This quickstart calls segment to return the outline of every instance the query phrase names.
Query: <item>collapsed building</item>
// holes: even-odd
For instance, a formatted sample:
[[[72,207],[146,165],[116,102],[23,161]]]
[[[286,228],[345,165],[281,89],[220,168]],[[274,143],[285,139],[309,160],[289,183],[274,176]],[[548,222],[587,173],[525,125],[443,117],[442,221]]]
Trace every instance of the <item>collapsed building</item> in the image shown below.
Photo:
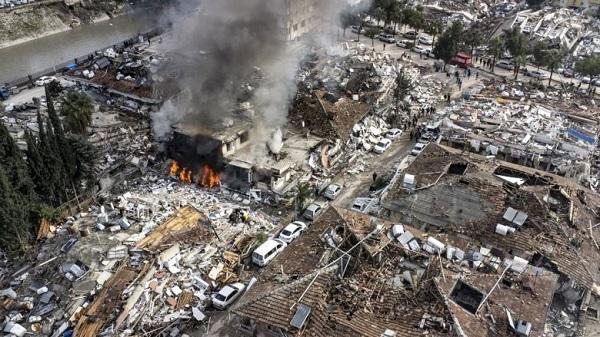
[[[539,42],[545,42],[550,48],[560,48],[567,51],[570,55],[576,59],[589,56],[598,53],[598,44],[599,22],[597,18],[583,13],[577,9],[569,8],[560,8],[546,7],[539,10],[526,9],[515,13],[511,15],[495,28],[493,35],[496,36],[501,34],[505,31],[509,31],[515,28],[527,36],[532,43]],[[573,62],[570,58],[566,62]]]
[[[441,112],[445,116],[441,121],[442,143],[453,147],[550,172],[572,178],[595,189],[597,185],[595,174],[597,170],[596,158],[598,139],[598,122],[593,114],[581,109],[583,103],[572,102],[566,97],[550,92],[545,94],[534,90],[527,101],[523,101],[524,95],[523,90],[531,92],[531,88],[508,87],[503,84],[488,83],[487,86],[479,87],[476,95],[470,95],[468,99],[447,108]]]
[[[460,282],[439,281],[436,285],[446,298],[456,327],[460,326],[463,336],[504,336],[511,330],[525,329],[522,335],[541,336],[547,328],[575,331],[590,331],[595,325],[586,323],[587,310],[598,294],[598,269],[596,265],[600,251],[597,244],[598,200],[595,193],[565,178],[545,172],[472,154],[462,156],[461,151],[430,143],[421,154],[402,172],[401,176],[382,200],[382,205],[390,214],[385,217],[392,221],[417,228],[427,233],[421,241],[411,242],[420,230],[410,230],[410,235],[400,234],[397,239],[406,249],[444,257],[480,271],[494,270],[495,277],[477,273],[455,276]],[[519,297],[532,296],[529,301],[510,303],[513,296],[508,294],[518,288]],[[569,324],[556,318],[555,313],[563,310]],[[452,279],[453,272],[446,270],[445,277]],[[486,314],[477,315],[485,305]],[[519,273],[519,277],[510,276],[510,272]],[[523,311],[523,303],[532,308]]]

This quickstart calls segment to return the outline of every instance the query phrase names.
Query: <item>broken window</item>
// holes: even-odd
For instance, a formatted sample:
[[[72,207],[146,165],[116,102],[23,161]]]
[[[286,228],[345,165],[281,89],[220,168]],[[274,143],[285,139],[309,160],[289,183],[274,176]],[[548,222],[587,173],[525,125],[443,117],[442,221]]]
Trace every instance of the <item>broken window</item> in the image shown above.
[[[458,279],[450,295],[450,299],[467,311],[472,314],[476,314],[476,312],[484,297],[484,294],[478,290]]]
[[[449,168],[448,171],[449,174],[462,175],[463,175],[467,168],[467,164],[465,163],[452,163]]]
[[[600,318],[598,316],[598,310],[594,308],[590,307],[588,307],[586,311],[586,316],[590,318],[598,320],[596,319]]]

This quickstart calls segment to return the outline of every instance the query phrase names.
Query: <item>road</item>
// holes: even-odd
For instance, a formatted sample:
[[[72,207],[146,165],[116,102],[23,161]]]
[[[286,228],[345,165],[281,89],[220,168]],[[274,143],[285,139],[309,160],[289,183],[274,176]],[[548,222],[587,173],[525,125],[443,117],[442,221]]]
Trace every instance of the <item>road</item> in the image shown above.
[[[376,51],[384,51],[394,57],[399,57],[404,53],[409,53],[413,60],[419,58],[419,55],[407,49],[399,47],[394,44],[390,44],[384,43],[378,40],[371,41],[371,39],[361,34],[359,43],[363,44],[368,48],[375,48]],[[472,68],[479,70],[481,75],[486,74],[491,77],[495,76],[510,80],[514,79],[514,75],[513,71],[496,67],[493,74],[490,70],[474,60],[474,67]],[[552,84],[569,84],[573,83],[576,86],[580,84],[582,88],[587,88],[587,84],[582,83],[579,79],[565,77],[560,74],[555,72],[552,77]],[[351,33],[346,36],[345,42],[357,44],[357,33]],[[546,86],[550,76],[550,72],[540,67],[539,71],[545,74],[545,79],[540,80]],[[519,74],[518,80],[522,82],[537,81],[536,79],[526,76],[523,74]],[[530,70],[538,70],[536,66],[529,64],[525,67]],[[434,60],[425,58],[426,62],[433,65]],[[396,39],[405,40],[399,34]],[[432,48],[432,45],[427,46],[420,44],[423,47]],[[384,50],[383,45],[387,45]],[[404,28],[403,32],[408,28]]]

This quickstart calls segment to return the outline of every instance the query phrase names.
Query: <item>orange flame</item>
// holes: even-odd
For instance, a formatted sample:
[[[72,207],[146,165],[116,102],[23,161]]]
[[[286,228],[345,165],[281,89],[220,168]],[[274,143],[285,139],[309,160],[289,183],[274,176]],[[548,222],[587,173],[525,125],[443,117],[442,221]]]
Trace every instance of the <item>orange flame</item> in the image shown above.
[[[219,186],[220,184],[220,177],[218,173],[209,165],[208,164],[204,164],[201,169],[200,176],[200,178],[198,182],[200,186],[210,188],[214,188]]]
[[[179,172],[181,167],[177,161],[173,160],[171,164],[169,169],[171,177],[172,176],[177,176],[178,172]]]
[[[200,186],[208,188],[214,188],[220,186],[220,177],[218,173],[208,164],[204,164],[200,169],[197,175],[194,175],[192,170],[187,168],[182,167],[177,161],[173,160],[170,165],[169,170],[169,174],[174,177],[178,178],[181,182],[186,183],[192,183],[195,179]]]
[[[179,180],[185,183],[192,183],[192,173],[191,169],[189,169],[183,168],[179,173]]]

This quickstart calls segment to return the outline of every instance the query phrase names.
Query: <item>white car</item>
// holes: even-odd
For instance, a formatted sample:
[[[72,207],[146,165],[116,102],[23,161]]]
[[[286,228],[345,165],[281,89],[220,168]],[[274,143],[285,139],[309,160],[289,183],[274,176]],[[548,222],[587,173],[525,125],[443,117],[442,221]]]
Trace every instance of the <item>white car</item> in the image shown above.
[[[397,46],[402,48],[406,48],[413,44],[413,41],[405,40],[398,40],[396,43]]]
[[[352,32],[356,33],[359,34],[357,33],[363,34],[365,33],[365,29],[358,26],[351,26],[351,28]]]
[[[299,221],[295,221],[287,225],[282,231],[279,236],[279,239],[289,244],[290,243],[295,239],[300,236],[300,235],[306,228],[307,227],[305,223]]]
[[[314,204],[309,205],[303,214],[303,216],[305,219],[313,221],[320,214],[323,209],[319,204],[313,203]]]
[[[256,248],[252,255],[252,262],[257,265],[261,267],[265,266],[287,247],[287,243],[286,243],[279,239],[269,239]]]
[[[513,65],[515,64],[510,61],[506,60],[501,60],[496,63],[496,67],[497,67],[508,70],[513,70],[515,66]]]
[[[433,41],[431,37],[421,35],[418,39],[418,42],[425,45],[432,45],[433,43]]]
[[[57,78],[53,76],[43,76],[36,80],[35,83],[38,86],[43,86],[57,80]]]
[[[417,143],[413,148],[411,151],[411,155],[418,156],[416,155],[420,154],[427,145],[428,144],[421,143]]]
[[[324,197],[330,200],[334,200],[338,195],[341,192],[342,188],[340,185],[334,184],[332,184],[328,186],[323,194]]]
[[[402,135],[402,130],[395,128],[388,130],[385,134],[385,136],[387,139],[394,140]]]
[[[379,40],[383,42],[390,43],[395,43],[396,41],[396,40],[393,35],[389,34],[382,34],[379,36]]]
[[[415,45],[412,49],[412,51],[420,54],[424,54],[428,51],[427,50],[426,48],[421,46]]]
[[[546,78],[546,76],[543,72],[535,70],[527,73],[527,75],[536,79],[541,80]]]
[[[381,154],[383,153],[391,146],[392,142],[390,139],[384,138],[383,137],[375,146],[373,150],[376,153]]]
[[[241,283],[232,283],[234,284],[227,285],[221,289],[218,293],[212,295],[212,305],[216,308],[221,310],[226,308],[234,302],[243,292],[245,288],[245,285]]]

